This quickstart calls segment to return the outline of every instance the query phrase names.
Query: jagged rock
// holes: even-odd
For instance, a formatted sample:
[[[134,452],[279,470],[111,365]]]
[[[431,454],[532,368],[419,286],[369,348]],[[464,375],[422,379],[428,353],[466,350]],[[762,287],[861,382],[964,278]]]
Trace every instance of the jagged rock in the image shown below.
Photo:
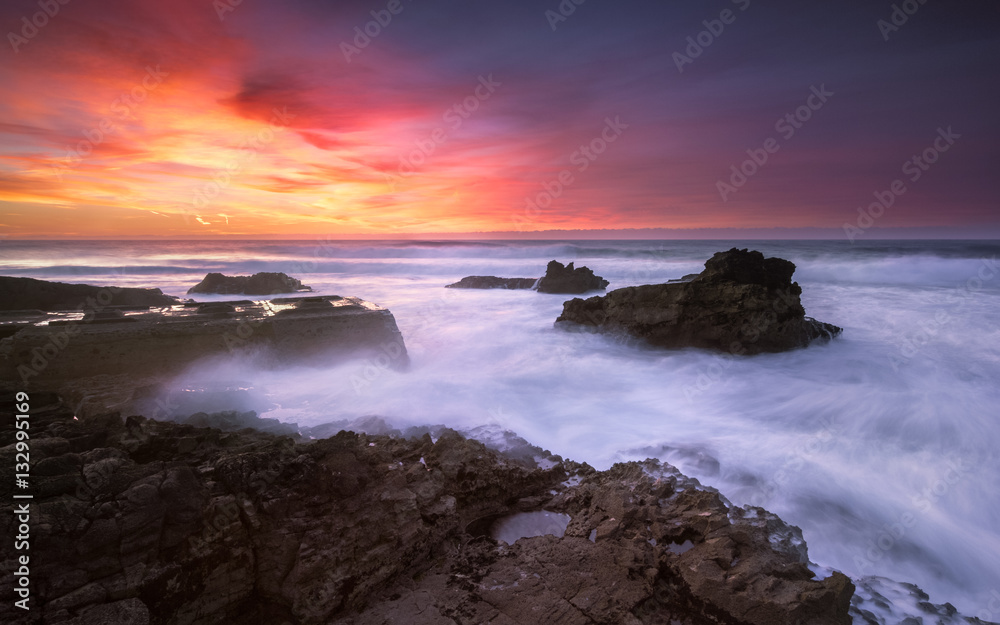
[[[557,294],[578,294],[593,290],[605,289],[609,284],[607,280],[595,275],[593,271],[586,267],[574,268],[574,263],[572,262],[565,266],[554,259],[548,263],[546,273],[539,282],[537,290],[541,292]]]
[[[991,603],[990,610],[980,611],[985,617],[970,618],[963,615],[950,603],[934,604],[923,590],[913,584],[900,582],[877,576],[865,576],[858,581],[855,595],[852,599],[851,613],[854,617],[854,622],[860,625],[920,625],[931,622],[935,625],[997,625],[981,618],[991,618],[997,613],[989,611],[995,609]],[[1000,592],[993,590],[992,599],[1000,600]]]
[[[578,486],[557,488],[558,493],[545,503],[533,498],[532,505],[567,514],[572,518],[564,534],[524,538],[499,549],[483,536],[461,544],[445,563],[423,571],[418,581],[405,578],[387,589],[370,608],[343,621],[352,625],[398,622],[408,614],[420,613],[419,623],[443,624],[456,614],[474,623],[589,623],[642,624],[681,622],[691,625],[763,625],[807,623],[820,625],[851,622],[848,613],[853,584],[839,572],[823,580],[816,580],[806,565],[800,531],[760,508],[733,509],[716,493],[695,488],[697,482],[684,477],[672,467],[649,460],[618,464],[602,473],[583,466],[575,476]],[[782,533],[796,535],[803,549],[790,548],[772,541],[771,536]],[[472,532],[487,525],[479,522],[471,526]]]
[[[229,276],[219,273],[208,273],[202,281],[189,289],[188,293],[236,294],[255,295],[269,295],[291,293],[302,291],[312,291],[311,287],[305,286],[297,279],[283,273],[267,272],[262,272],[247,276]]]
[[[31,559],[33,616],[47,622],[130,622],[206,624],[248,621],[299,624],[406,622],[415,624],[662,623],[673,619],[692,625],[848,624],[853,585],[839,572],[819,581],[807,568],[800,531],[758,508],[735,509],[719,496],[657,461],[619,464],[603,472],[549,455],[546,466],[502,455],[448,430],[412,439],[342,432],[312,444],[247,429],[233,432],[110,414],[77,420],[54,397],[31,394],[32,458],[44,469],[34,473]],[[488,535],[492,521],[519,511],[553,510],[571,517],[564,537],[540,536],[501,546]],[[0,531],[13,535],[16,516],[11,513],[15,446],[0,448]],[[32,622],[14,603],[11,585],[0,588],[0,621],[13,624]],[[12,541],[0,544],[0,561],[13,562]],[[0,435],[13,440],[13,419],[1,420]],[[0,394],[0,407],[15,404],[11,394]]]
[[[463,278],[458,282],[452,284],[446,285],[446,288],[487,289],[531,289],[538,280],[535,278],[503,278],[492,276],[468,276]]]
[[[737,354],[751,354],[783,351],[808,345],[812,340],[833,338],[842,332],[841,328],[806,317],[800,301],[801,287],[790,279],[795,269],[794,263],[778,258],[765,258],[760,252],[734,249],[716,254],[706,262],[705,271],[689,281],[617,289],[602,297],[576,298],[565,303],[557,324],[569,327],[589,326],[605,332],[622,333],[641,339],[655,346],[671,348],[695,347],[719,350]]]
[[[250,428],[260,431],[280,435],[297,436],[299,429],[297,424],[282,422],[276,419],[259,417],[256,412],[221,411],[212,413],[198,412],[177,420],[181,423],[198,427],[207,427],[219,429],[225,431],[238,431],[246,428]]]
[[[138,309],[171,306],[178,303],[178,298],[166,295],[159,289],[153,289],[61,283],[27,278],[8,277],[0,276],[0,310],[29,310],[44,311],[75,310],[100,307],[104,308],[121,307]]]

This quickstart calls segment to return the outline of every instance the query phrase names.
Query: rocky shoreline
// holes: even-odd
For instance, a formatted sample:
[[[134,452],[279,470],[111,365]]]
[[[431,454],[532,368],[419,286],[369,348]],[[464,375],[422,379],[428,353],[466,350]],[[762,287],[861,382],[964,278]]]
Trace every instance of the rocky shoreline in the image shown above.
[[[386,342],[399,348],[379,355],[399,365],[408,358],[391,312],[356,298],[318,297],[171,305],[155,312],[103,306],[92,310],[51,364],[14,386],[14,374],[68,322],[57,313],[33,312],[0,343],[8,371],[0,391],[3,441],[15,441],[14,390],[30,390],[32,613],[15,609],[13,584],[0,590],[0,622],[78,625],[242,623],[249,619],[280,625],[405,623],[409,625],[663,624],[702,625],[980,625],[948,604],[934,605],[918,587],[880,578],[852,579],[810,563],[801,531],[761,508],[732,505],[723,495],[657,460],[619,463],[604,471],[550,454],[506,432],[502,444],[480,442],[441,426],[397,430],[375,418],[303,428],[246,412],[190,413],[179,400],[174,411],[160,412],[162,402],[174,403],[161,383],[195,358],[234,350],[220,342],[244,324],[252,329],[240,345],[272,347],[277,339],[295,365],[309,349],[335,348],[357,355]],[[805,318],[790,262],[736,249],[714,255],[703,272],[671,283],[615,290],[602,297],[567,301],[560,322],[631,334],[656,345],[730,349],[737,342],[746,354],[794,348],[840,333],[840,328]],[[12,493],[17,447],[0,447],[0,528],[15,534]],[[608,283],[589,270],[552,262],[547,273],[568,279],[573,289],[603,288]],[[16,561],[11,542],[0,547],[4,573],[12,577]],[[220,401],[233,405],[238,395],[216,388]],[[177,359],[148,341],[165,339]],[[746,332],[764,316],[769,317],[752,338]]]
[[[418,436],[372,436],[343,431],[330,438],[314,441],[244,429],[234,432],[111,414],[79,419],[51,393],[31,396],[36,520],[33,536],[33,581],[45,623],[221,623],[253,618],[276,623],[650,623],[673,619],[694,624],[848,623],[853,584],[839,572],[819,581],[808,568],[800,532],[759,508],[731,508],[720,496],[657,461],[620,464],[603,473],[526,446],[517,453],[502,454],[447,429]],[[493,520],[515,513],[543,509],[570,515],[564,536],[529,537],[503,547],[488,535]],[[6,624],[35,622],[14,611],[12,591],[5,587],[0,617]],[[11,480],[4,480],[0,496],[9,509]],[[13,514],[2,514],[4,532],[12,531]],[[13,448],[0,449],[6,467]]]
[[[316,296],[181,304],[155,309],[123,309],[105,305],[79,312],[10,314],[0,326],[8,336],[0,341],[0,378],[20,382],[18,390],[48,389],[65,390],[68,385],[93,391],[114,385],[122,396],[144,385],[170,379],[195,364],[217,359],[234,358],[268,368],[299,364],[322,364],[344,359],[376,356],[389,357],[392,366],[403,367],[408,360],[404,341],[391,311],[355,297]]]
[[[810,565],[801,531],[761,508],[732,506],[722,495],[656,460],[615,464],[605,472],[553,455],[507,433],[501,451],[442,427],[369,434],[341,431],[330,437],[312,439],[330,425],[278,436],[245,426],[262,424],[253,414],[215,414],[196,417],[210,428],[108,413],[78,420],[53,392],[31,395],[33,477],[32,578],[36,608],[30,614],[14,608],[12,585],[0,591],[0,622],[15,624],[112,625],[240,623],[249,619],[282,625],[407,623],[415,625],[660,624],[709,625],[984,624],[962,616],[949,604],[935,605],[915,586],[865,577],[857,594],[850,578]],[[499,521],[542,510],[566,520],[555,531],[527,532],[510,544],[494,539]],[[0,527],[13,533],[10,479],[0,481]],[[12,466],[13,445],[0,449],[0,467]],[[0,558],[11,568],[11,544],[2,544]],[[3,393],[0,405],[12,405],[13,394]],[[3,435],[12,435],[13,425],[4,419]]]

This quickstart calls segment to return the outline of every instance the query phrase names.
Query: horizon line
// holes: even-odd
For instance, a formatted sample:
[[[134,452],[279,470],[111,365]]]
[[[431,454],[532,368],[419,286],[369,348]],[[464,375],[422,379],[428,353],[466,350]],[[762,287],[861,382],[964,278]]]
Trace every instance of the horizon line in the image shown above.
[[[879,227],[865,231],[861,236],[849,237],[839,228],[823,227],[760,227],[678,228],[558,229],[527,231],[475,231],[463,232],[310,234],[306,233],[272,234],[247,233],[221,234],[172,234],[166,235],[146,234],[124,235],[26,234],[22,235],[0,234],[0,245],[5,241],[58,241],[139,240],[165,241],[208,240],[227,241],[273,240],[382,241],[478,240],[539,241],[580,240],[848,240],[855,244],[867,241],[918,240],[956,240],[987,241],[1000,240],[1000,224],[975,227],[965,226],[932,227],[928,226]]]

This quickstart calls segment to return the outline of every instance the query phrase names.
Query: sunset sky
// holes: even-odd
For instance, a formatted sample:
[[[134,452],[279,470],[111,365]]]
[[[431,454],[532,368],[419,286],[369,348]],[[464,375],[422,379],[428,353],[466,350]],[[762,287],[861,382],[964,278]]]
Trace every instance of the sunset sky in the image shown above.
[[[201,0],[6,0],[0,9],[0,83],[0,237],[364,235],[632,228],[829,228],[839,233],[881,194],[892,204],[875,212],[875,227],[928,227],[995,234],[1000,231],[996,168],[1000,163],[1000,2],[907,0],[895,16],[892,2],[768,2],[757,0],[629,2],[554,0],[514,2],[406,0],[334,1]],[[906,192],[890,193],[898,179]]]

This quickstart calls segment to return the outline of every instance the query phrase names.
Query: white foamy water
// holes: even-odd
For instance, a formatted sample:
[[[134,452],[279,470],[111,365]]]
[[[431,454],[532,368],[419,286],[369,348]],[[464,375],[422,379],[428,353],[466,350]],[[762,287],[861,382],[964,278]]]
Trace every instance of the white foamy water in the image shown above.
[[[855,576],[876,575],[919,584],[935,603],[951,602],[966,614],[1000,620],[988,607],[1000,585],[1000,421],[1000,328],[1000,271],[995,243],[896,242],[850,245],[845,242],[735,242],[795,262],[807,315],[845,327],[843,336],[830,343],[787,353],[738,358],[693,350],[657,351],[592,334],[567,332],[552,327],[567,297],[524,291],[443,289],[465,275],[537,277],[552,258],[589,266],[617,287],[665,281],[699,271],[710,254],[734,246],[731,242],[593,242],[452,244],[264,242],[244,243],[4,243],[1,273],[67,281],[157,287],[179,296],[208,272],[286,271],[322,292],[361,296],[391,309],[405,338],[412,365],[404,372],[385,368],[375,361],[348,363],[327,368],[256,372],[234,365],[198,376],[248,380],[269,399],[266,415],[306,425],[378,415],[395,426],[443,424],[467,431],[485,425],[508,429],[550,451],[603,469],[618,461],[658,457],[719,490],[735,503],[761,505],[803,529],[811,560]]]

